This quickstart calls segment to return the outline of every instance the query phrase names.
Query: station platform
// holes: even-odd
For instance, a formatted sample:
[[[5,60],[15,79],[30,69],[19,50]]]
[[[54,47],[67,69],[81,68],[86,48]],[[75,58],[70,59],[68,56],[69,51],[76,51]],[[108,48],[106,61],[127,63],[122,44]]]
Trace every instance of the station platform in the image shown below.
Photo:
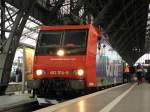
[[[30,97],[30,94],[23,94],[20,92],[21,93],[17,92],[15,94],[11,95],[6,95],[0,96],[0,112],[6,110],[11,109],[9,108],[13,108],[19,105],[26,104],[24,103],[29,103],[37,100],[35,99],[28,98]]]
[[[18,82],[10,82],[6,90],[6,93],[10,93],[18,91],[21,91],[22,89],[22,83],[20,82],[16,83]]]
[[[101,91],[88,95],[77,98],[69,101],[44,108],[37,111],[35,112],[150,112],[150,84],[146,83],[145,83],[138,85],[135,83],[133,84],[126,84],[111,88]]]

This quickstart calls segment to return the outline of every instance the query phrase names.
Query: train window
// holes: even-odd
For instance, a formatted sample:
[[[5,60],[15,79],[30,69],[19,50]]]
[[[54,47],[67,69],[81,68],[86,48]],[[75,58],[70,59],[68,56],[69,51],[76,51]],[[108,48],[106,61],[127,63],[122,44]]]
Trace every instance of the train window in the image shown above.
[[[41,31],[40,33],[37,47],[36,52],[35,54],[38,55],[57,55],[57,50],[60,48],[65,50],[65,55],[85,55],[86,53],[87,34],[88,32],[89,31],[85,30],[79,29],[81,30],[68,30],[52,31]]]
[[[64,43],[64,47],[86,47],[87,32],[86,30],[66,30],[65,33]]]
[[[38,38],[40,38],[39,45],[39,46],[44,47],[59,47],[60,45],[62,34],[62,32],[60,31],[48,31],[41,33],[40,37]]]
[[[66,30],[64,34],[64,38],[63,43],[64,48],[67,53],[66,55],[85,55],[86,53],[87,34],[87,30],[83,29],[85,30],[81,30],[81,29],[79,30]]]

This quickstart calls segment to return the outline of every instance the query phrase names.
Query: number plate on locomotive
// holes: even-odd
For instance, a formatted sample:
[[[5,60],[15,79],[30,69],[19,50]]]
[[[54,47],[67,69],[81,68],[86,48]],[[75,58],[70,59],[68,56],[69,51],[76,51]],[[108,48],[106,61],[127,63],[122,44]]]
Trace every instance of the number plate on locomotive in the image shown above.
[[[69,73],[69,71],[50,71],[50,74],[53,75],[68,75]]]

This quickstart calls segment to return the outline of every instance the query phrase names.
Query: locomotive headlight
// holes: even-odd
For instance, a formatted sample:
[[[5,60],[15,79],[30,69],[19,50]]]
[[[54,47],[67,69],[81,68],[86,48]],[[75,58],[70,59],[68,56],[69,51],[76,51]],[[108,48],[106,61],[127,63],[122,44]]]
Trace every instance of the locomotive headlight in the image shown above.
[[[39,76],[43,75],[45,73],[44,70],[40,69],[36,70],[36,75]]]
[[[64,56],[64,50],[58,50],[57,53],[58,56]]]
[[[79,76],[83,76],[84,74],[84,70],[82,69],[78,69],[77,72],[78,77]]]

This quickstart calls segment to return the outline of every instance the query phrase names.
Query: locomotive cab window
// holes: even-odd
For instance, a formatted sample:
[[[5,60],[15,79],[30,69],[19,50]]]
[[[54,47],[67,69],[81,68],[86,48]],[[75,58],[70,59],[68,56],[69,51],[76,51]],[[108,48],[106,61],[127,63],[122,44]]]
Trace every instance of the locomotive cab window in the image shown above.
[[[86,47],[86,35],[87,35],[85,31],[86,30],[73,30],[75,31],[71,30],[66,30],[65,35],[64,47]]]
[[[66,52],[66,55],[84,55],[86,54],[86,50],[87,36],[87,31],[85,30],[66,30],[65,33],[65,37],[63,43],[64,45],[63,46]]]
[[[59,47],[61,40],[61,38],[62,32],[58,31],[48,31],[44,32],[41,32],[39,42],[39,46],[44,47]]]
[[[88,31],[84,29],[81,29],[77,30],[66,30],[50,31],[42,31],[40,32],[38,42],[36,51],[36,55],[53,55],[53,56],[57,55],[57,50],[62,49],[66,52],[65,53],[64,55],[84,55],[86,54],[86,50],[87,36]]]

